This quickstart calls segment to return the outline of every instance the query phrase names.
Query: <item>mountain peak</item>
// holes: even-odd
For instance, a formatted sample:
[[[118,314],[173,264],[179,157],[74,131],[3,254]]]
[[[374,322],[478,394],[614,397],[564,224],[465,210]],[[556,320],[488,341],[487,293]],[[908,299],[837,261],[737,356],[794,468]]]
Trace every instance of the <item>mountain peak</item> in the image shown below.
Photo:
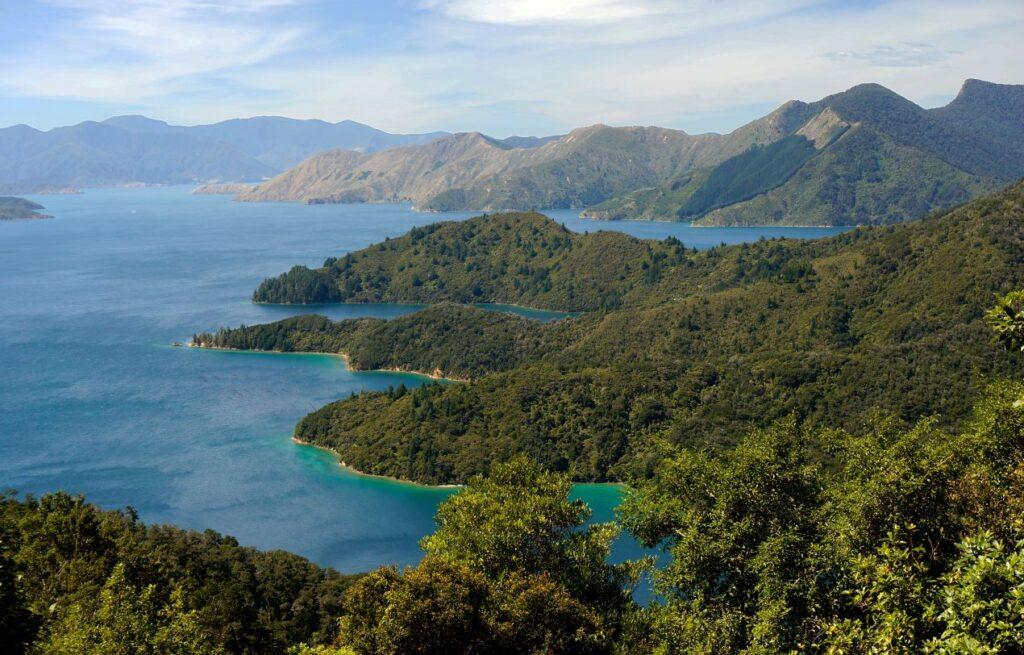
[[[972,78],[968,78],[963,84],[960,91],[956,97],[950,104],[983,102],[992,103],[1014,102],[1014,98],[1019,103],[1021,98],[1024,98],[1024,85],[1000,84]]]

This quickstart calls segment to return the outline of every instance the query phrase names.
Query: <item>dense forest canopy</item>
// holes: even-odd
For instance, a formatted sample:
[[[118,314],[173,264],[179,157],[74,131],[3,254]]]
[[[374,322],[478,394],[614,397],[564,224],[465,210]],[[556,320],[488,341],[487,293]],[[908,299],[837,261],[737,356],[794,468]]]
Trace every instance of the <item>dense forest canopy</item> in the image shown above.
[[[403,344],[392,363],[451,361],[475,372],[473,382],[366,394],[335,403],[303,420],[296,432],[413,479],[466,479],[466,487],[441,503],[420,564],[345,576],[284,552],[247,549],[228,536],[141,524],[133,510],[105,511],[67,494],[0,499],[0,652],[16,655],[401,655],[421,653],[774,655],[778,653],[843,654],[1016,655],[1024,651],[1024,283],[1024,184],[1004,193],[910,226],[861,231],[818,243],[768,242],[695,254],[670,241],[636,246],[677,250],[658,276],[634,279],[620,306],[545,325],[446,303],[400,319],[333,322],[315,315],[195,337],[203,345],[360,353],[369,360],[392,339]],[[630,482],[615,523],[589,524],[589,509],[570,495],[573,478],[607,472]],[[622,529],[663,556],[611,565],[610,546]],[[648,606],[636,604],[630,592],[647,575],[658,594]],[[513,363],[521,341],[538,362]],[[486,372],[493,354],[508,369]]]
[[[666,551],[661,566],[649,559],[612,565],[606,561],[620,525],[586,524],[587,506],[570,499],[570,480],[521,456],[496,466],[440,505],[435,533],[423,540],[424,560],[402,571],[386,566],[353,581],[281,552],[259,553],[218,535],[141,525],[130,512],[104,512],[64,494],[20,501],[7,497],[0,506],[0,647],[6,653],[204,655],[289,652],[293,655],[373,655],[505,653],[530,655],[688,653],[728,655],[905,653],[1015,655],[1024,645],[1024,383],[1003,380],[991,383],[960,430],[945,431],[929,418],[912,425],[881,414],[857,432],[812,427],[791,417],[748,433],[724,453],[660,443],[651,477],[637,480],[621,512],[621,525],[642,542]],[[635,604],[629,592],[644,572],[652,576],[658,596],[648,607]]]
[[[0,652],[17,655],[29,642],[36,642],[30,652],[51,655],[90,655],[104,653],[148,653],[173,655],[224,653],[277,655],[297,642],[327,643],[335,639],[343,592],[354,579],[282,551],[260,552],[212,531],[198,532],[141,523],[132,509],[119,512],[101,510],[77,497],[59,493],[20,500],[5,494],[0,502]]]
[[[585,311],[577,317],[541,325],[446,304],[392,321],[330,323],[307,318],[219,334],[213,345],[349,353],[360,367],[390,367],[472,379],[469,384],[424,387],[408,394],[366,393],[333,403],[303,419],[295,430],[298,439],[330,447],[360,470],[426,482],[461,482],[520,452],[578,480],[624,479],[638,471],[650,471],[650,445],[660,437],[678,445],[727,445],[751,425],[765,426],[791,413],[818,425],[855,429],[879,409],[907,421],[934,415],[943,426],[958,426],[989,377],[1022,372],[1021,361],[1000,356],[983,321],[991,296],[1024,285],[1024,183],[1003,192],[912,224],[858,230],[818,241],[774,240],[695,252],[673,239],[648,242],[612,232],[578,235],[537,214],[510,214],[437,224],[327,262],[324,268],[309,272],[339,299],[435,302],[511,302]],[[262,285],[256,297],[273,289],[290,294],[294,272]],[[302,291],[275,299],[299,302],[308,299]]]

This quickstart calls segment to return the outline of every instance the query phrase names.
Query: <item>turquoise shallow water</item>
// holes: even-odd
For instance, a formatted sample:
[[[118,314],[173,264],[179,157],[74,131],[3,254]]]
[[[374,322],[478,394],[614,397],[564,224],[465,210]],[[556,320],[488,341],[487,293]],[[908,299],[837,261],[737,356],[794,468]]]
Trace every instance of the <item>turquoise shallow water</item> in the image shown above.
[[[276,320],[311,308],[254,305],[247,300],[259,281],[299,263],[315,265],[325,259],[442,218],[463,219],[471,214],[421,215],[399,205],[318,206],[234,203],[224,196],[191,196],[185,188],[94,190],[83,195],[38,197],[52,220],[0,224],[0,487],[38,494],[60,489],[84,493],[93,501],[108,507],[135,506],[144,520],[225,532],[252,546],[288,549],[344,571],[363,571],[384,563],[408,564],[419,560],[418,540],[432,530],[435,505],[452,492],[350,474],[339,468],[330,453],[294,444],[289,438],[294,424],[307,412],[356,390],[422,383],[422,377],[388,373],[351,373],[337,357],[196,351],[169,346],[197,331]],[[681,224],[592,223],[565,211],[551,213],[573,230],[618,229],[649,237],[679,236],[687,245],[700,247],[778,235],[819,236],[836,230],[792,229],[694,229]],[[334,318],[401,315],[417,307],[397,305],[340,305],[313,309]],[[610,519],[620,494],[616,486],[580,485],[576,493],[593,505],[597,519]],[[615,555],[622,558],[636,552],[635,545],[623,540]],[[525,312],[544,321],[558,316],[548,312]]]

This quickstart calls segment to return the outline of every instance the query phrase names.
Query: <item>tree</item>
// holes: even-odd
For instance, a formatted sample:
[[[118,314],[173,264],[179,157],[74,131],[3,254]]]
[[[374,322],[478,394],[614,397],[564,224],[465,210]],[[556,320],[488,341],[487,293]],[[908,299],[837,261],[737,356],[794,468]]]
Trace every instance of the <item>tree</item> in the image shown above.
[[[38,624],[37,617],[29,610],[27,601],[21,588],[19,577],[14,560],[10,557],[9,546],[10,539],[4,526],[0,524],[0,652],[20,655],[25,652],[34,639]]]
[[[950,572],[944,576],[935,613],[945,627],[941,635],[928,644],[928,652],[937,655],[1008,655],[1024,652],[1024,541],[1018,542],[1015,549],[1008,551],[991,533],[984,531],[961,542],[959,558]]]
[[[426,555],[422,563],[401,573],[384,567],[362,579],[348,591],[340,632],[342,643],[364,654],[435,653],[610,653],[632,604],[625,584],[630,576],[630,567],[609,565],[606,560],[617,530],[609,525],[584,526],[591,513],[582,502],[570,500],[571,480],[566,476],[547,472],[523,456],[494,467],[490,477],[475,477],[464,490],[444,502],[437,512],[438,530],[422,542]]]
[[[672,553],[672,561],[654,574],[656,589],[668,602],[652,610],[655,627],[672,652],[715,652],[778,653],[797,648],[810,617],[814,578],[809,561],[809,551],[816,538],[815,511],[820,502],[822,473],[809,457],[811,437],[790,418],[767,430],[753,432],[733,450],[713,455],[691,451],[668,451],[649,481],[639,483],[636,491],[628,495],[621,512],[626,526],[648,547],[662,546]]]
[[[173,592],[169,603],[163,605],[157,601],[155,585],[136,588],[127,578],[124,563],[119,563],[114,568],[101,593],[95,607],[81,601],[65,609],[57,622],[49,627],[49,636],[38,649],[40,655],[219,655],[223,652],[221,648],[212,644],[199,625],[196,614],[185,610],[181,588]]]
[[[1013,291],[999,298],[995,307],[989,310],[986,315],[986,319],[996,338],[1007,350],[1024,352],[1024,291]]]

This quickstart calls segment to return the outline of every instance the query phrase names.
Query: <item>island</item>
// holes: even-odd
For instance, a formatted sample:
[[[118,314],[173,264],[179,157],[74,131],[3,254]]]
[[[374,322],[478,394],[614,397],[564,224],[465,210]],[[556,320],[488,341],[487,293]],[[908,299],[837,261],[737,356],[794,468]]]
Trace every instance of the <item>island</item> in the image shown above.
[[[0,221],[29,220],[36,219],[53,218],[38,211],[44,209],[42,205],[17,197],[0,197]]]
[[[1024,272],[1019,263],[1024,183],[940,215],[896,226],[862,228],[826,239],[809,241],[778,239],[695,251],[675,239],[645,240],[618,233],[577,234],[539,213],[506,213],[417,227],[402,236],[328,259],[319,268],[298,267],[262,283],[252,296],[257,303],[408,302],[436,305],[398,319],[331,322],[321,317],[307,317],[198,337],[201,346],[343,353],[358,367],[435,373],[465,380],[463,385],[428,385],[406,393],[364,393],[329,404],[299,422],[294,438],[335,450],[347,464],[363,472],[434,484],[460,483],[521,452],[577,481],[619,481],[643,474],[658,443],[712,450],[730,447],[743,431],[794,414],[813,424],[855,429],[881,410],[905,420],[934,415],[938,425],[956,426],[967,416],[987,376],[1024,375],[1024,361],[999,357],[982,319],[993,295],[1024,284]],[[580,313],[570,319],[545,324],[492,316],[464,305],[471,303],[506,303]]]

